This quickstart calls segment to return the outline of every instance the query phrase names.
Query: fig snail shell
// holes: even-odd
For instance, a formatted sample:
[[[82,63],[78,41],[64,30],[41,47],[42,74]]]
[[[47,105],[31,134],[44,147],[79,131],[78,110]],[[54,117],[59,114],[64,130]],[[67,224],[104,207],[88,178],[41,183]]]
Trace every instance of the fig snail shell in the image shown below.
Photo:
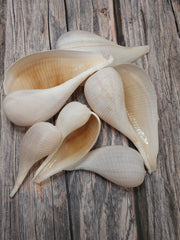
[[[88,102],[92,109],[105,121],[128,137],[135,145],[141,154],[147,167],[149,172],[156,170],[156,162],[158,151],[158,124],[157,101],[155,90],[147,74],[137,66],[127,64],[123,64],[113,68],[109,67],[99,71],[90,77],[85,84],[85,95]]]
[[[36,162],[45,157],[51,153],[55,150],[59,143],[61,138],[60,132],[56,127],[51,124],[47,122],[40,122],[35,124],[25,133],[20,148],[19,166],[18,175],[13,189],[9,197],[13,197],[18,190],[29,171],[30,169]]]
[[[126,63],[130,63],[136,60],[144,55],[149,52],[149,46],[144,46],[126,47],[120,46],[111,41],[108,40],[93,33],[85,31],[71,31],[61,35],[57,42],[56,48],[59,49],[78,51],[82,51],[98,53],[102,54],[107,57],[109,55],[113,56],[114,60],[111,65],[112,66],[116,66],[120,64]]]
[[[21,59],[11,66],[7,72],[4,83],[4,92],[9,93],[5,98],[3,104],[4,110],[8,119],[17,125],[22,126],[30,126],[37,122],[46,121],[58,112],[78,86],[90,75],[96,71],[108,65],[112,62],[112,56],[107,59],[102,56],[92,53],[72,51],[55,50],[51,51],[42,52],[30,55]]]
[[[102,176],[108,180],[118,185],[125,187],[136,187],[140,185],[144,181],[145,173],[146,173],[144,167],[143,160],[141,156],[137,151],[133,149],[128,147],[115,145],[116,146],[107,146],[96,149],[91,151],[81,159],[81,163],[72,170],[85,170],[94,172]]]

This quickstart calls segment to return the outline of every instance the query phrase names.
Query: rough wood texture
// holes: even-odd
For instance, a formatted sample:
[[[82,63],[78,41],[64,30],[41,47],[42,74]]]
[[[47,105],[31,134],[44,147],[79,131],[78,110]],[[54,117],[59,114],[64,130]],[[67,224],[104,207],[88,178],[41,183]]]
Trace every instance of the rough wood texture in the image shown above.
[[[1,119],[0,158],[0,239],[5,240],[28,239],[50,239],[99,240],[140,239],[159,240],[180,239],[180,106],[179,102],[180,90],[180,6],[180,2],[176,0],[145,0],[122,1],[114,0],[68,0],[22,1],[0,0],[0,64],[1,108],[0,115]],[[34,185],[31,180],[38,164],[31,170],[20,190],[13,200],[8,197],[17,175],[18,165],[19,144],[26,130],[25,128],[16,127],[7,120],[2,109],[2,100],[4,95],[2,85],[4,74],[8,67],[18,59],[33,52],[55,48],[57,38],[63,33],[75,29],[92,31],[106,38],[127,46],[149,44],[151,52],[136,63],[144,68],[150,75],[158,96],[160,152],[159,150],[157,171],[151,175],[147,175],[144,183],[137,189],[123,189],[94,174],[82,171],[72,172],[67,172],[63,175],[56,175],[41,185]],[[118,132],[103,123],[100,137],[95,147],[114,144],[131,144]],[[84,102],[83,90],[81,86],[73,95],[70,100],[77,100]]]

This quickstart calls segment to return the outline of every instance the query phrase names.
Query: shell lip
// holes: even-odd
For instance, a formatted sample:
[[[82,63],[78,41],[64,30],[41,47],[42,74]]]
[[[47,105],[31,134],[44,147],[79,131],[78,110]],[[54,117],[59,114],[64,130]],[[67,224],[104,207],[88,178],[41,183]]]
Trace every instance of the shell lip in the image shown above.
[[[87,57],[91,56],[95,58],[98,57],[102,57],[102,61],[103,59],[105,60],[100,63],[99,63],[100,65],[104,63],[106,65],[104,66],[111,64],[113,61],[113,57],[110,55],[107,56],[103,54],[90,52],[82,51],[64,50],[59,49],[56,49],[52,50],[48,50],[29,54],[21,58],[16,61],[7,69],[3,83],[3,87],[5,95],[9,94],[8,93],[9,86],[10,84],[7,79],[8,79],[8,75],[11,74],[11,70],[12,71],[16,68],[18,68],[24,61],[24,64],[28,63],[28,61],[32,59],[36,56],[39,56],[39,59],[42,58],[43,54],[45,56],[48,54],[56,56],[63,54],[65,56],[73,55],[74,56],[83,56],[89,58]],[[99,65],[97,64],[93,66],[91,68],[95,67],[97,65],[97,66]],[[24,88],[23,90],[25,90]]]

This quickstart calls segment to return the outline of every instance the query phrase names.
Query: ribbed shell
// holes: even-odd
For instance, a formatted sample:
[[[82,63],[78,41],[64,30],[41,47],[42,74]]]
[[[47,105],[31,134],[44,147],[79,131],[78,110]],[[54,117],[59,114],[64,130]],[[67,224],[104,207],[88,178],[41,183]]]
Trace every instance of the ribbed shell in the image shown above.
[[[81,163],[74,169],[78,171],[78,169],[91,171],[96,173],[116,184],[125,187],[136,187],[140,185],[144,181],[145,173],[146,173],[144,167],[143,160],[140,154],[135,150],[131,148],[122,146],[105,146],[107,147],[102,147],[89,152],[81,161]]]
[[[17,125],[22,126],[30,126],[37,122],[46,121],[58,112],[78,86],[90,75],[96,71],[106,66],[112,62],[112,58],[106,59],[96,54],[77,52],[56,50],[51,52],[44,52],[30,55],[20,60],[16,63],[8,70],[4,84],[5,91],[12,92],[5,97],[3,104],[4,110],[8,119]],[[44,89],[35,89],[37,88],[46,88]],[[13,91],[20,88],[21,90]],[[55,87],[51,86],[59,85]]]
[[[40,52],[33,54],[27,56],[22,58],[13,64],[8,70],[5,76],[4,85],[4,89],[5,93],[9,93],[16,90],[25,89],[42,89],[51,88],[60,85],[68,80],[73,78],[83,72],[96,65],[106,61],[102,56],[97,54],[71,51],[57,50],[52,50],[50,51]]]
[[[85,95],[88,102],[92,109],[105,121],[120,131],[133,142],[140,152],[144,160],[146,166],[149,172],[156,170],[156,162],[158,150],[158,125],[157,100],[155,90],[147,74],[141,69],[136,66],[128,64],[122,64],[115,68],[116,69],[109,67],[99,71],[90,77],[85,84]]]
[[[133,127],[139,137],[141,143],[146,153],[148,162],[150,166],[149,172],[156,170],[157,155],[159,150],[158,131],[158,121],[157,98],[156,94],[155,89],[149,77],[144,70],[134,65],[129,65],[125,64],[115,68],[121,76],[123,82],[125,97],[125,101],[129,120]]]
[[[12,198],[19,188],[30,169],[36,162],[50,154],[56,149],[60,142],[61,137],[60,132],[56,127],[49,123],[45,122],[41,122],[32,126],[25,134],[22,141],[20,148],[19,167],[17,179],[14,187],[10,195]]]
[[[144,55],[149,52],[149,47],[147,46],[124,47],[118,45],[113,42],[99,36],[93,33],[85,31],[71,31],[61,35],[57,42],[57,49],[71,50],[78,51],[82,51],[98,53],[102,54],[106,57],[111,56],[109,55],[113,56],[114,60],[111,65],[114,66],[124,63],[128,63],[132,62],[136,60]]]

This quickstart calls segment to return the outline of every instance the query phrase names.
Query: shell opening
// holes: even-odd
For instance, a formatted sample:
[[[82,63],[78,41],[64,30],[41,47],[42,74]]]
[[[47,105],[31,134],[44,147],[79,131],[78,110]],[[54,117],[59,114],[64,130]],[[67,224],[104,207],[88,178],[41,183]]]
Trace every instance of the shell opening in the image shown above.
[[[54,51],[48,51],[30,55],[23,58],[18,61],[12,65],[6,73],[6,77],[4,83],[4,88],[5,92],[9,93],[16,90],[25,89],[44,89],[51,88],[57,86],[61,84],[94,66],[107,60],[100,55],[97,55],[90,53],[68,51],[56,50]]]

